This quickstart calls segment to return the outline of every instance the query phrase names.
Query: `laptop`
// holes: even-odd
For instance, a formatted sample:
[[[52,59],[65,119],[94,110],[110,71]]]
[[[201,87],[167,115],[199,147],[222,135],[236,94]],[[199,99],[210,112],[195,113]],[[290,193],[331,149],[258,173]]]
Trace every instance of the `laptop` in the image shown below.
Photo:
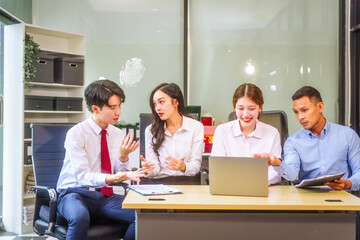
[[[268,197],[268,160],[265,158],[243,157],[217,157],[209,156],[209,176],[210,194],[225,195],[251,196]]]

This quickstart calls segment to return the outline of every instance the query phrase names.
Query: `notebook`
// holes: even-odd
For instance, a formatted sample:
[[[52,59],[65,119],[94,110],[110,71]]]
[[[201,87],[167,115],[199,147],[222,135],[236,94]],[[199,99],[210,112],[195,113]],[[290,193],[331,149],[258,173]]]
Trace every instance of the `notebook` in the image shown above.
[[[217,157],[209,156],[209,176],[210,194],[227,195],[251,196],[268,197],[268,160],[265,158],[241,157]]]

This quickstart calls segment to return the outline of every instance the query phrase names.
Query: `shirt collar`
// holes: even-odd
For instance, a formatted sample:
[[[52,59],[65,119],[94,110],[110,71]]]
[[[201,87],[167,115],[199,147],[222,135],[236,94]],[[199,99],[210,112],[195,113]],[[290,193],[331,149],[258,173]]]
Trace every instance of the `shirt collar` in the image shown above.
[[[102,128],[93,120],[91,116],[88,118],[88,122],[91,128],[92,128],[96,135],[100,135],[101,133]],[[108,127],[105,129],[107,132],[108,135],[109,128],[109,124]]]
[[[242,133],[239,120],[238,119],[231,122],[231,123],[233,130],[234,137],[237,137],[243,135],[243,133]],[[263,134],[261,133],[263,133],[261,125],[257,119],[256,121],[256,126],[254,131],[248,135],[248,137],[252,137],[261,138]]]
[[[182,116],[182,123],[181,127],[176,131],[180,131],[184,130],[189,131],[190,129],[190,121],[188,117]],[[166,122],[166,120],[164,124],[165,134],[166,134],[170,136],[171,136],[171,135],[167,128]]]
[[[326,123],[324,127],[321,132],[321,137],[323,137],[323,136],[328,134],[330,129],[330,124],[325,118],[326,122]],[[316,135],[313,134],[310,130],[306,129],[303,128],[303,130],[307,136],[314,137],[314,135],[316,138]]]

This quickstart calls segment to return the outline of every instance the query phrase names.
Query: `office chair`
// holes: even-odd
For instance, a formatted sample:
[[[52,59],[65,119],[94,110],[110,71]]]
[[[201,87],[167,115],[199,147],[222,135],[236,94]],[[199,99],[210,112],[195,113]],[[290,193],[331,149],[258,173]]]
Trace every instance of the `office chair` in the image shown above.
[[[201,182],[200,173],[199,173],[194,176],[171,176],[163,178],[157,179],[141,178],[141,180],[140,184],[157,184],[178,185],[200,185]],[[140,127],[139,125],[140,134],[139,138],[140,144],[140,155],[143,155],[145,158],[145,131],[146,127],[152,123],[152,114],[150,113],[141,113],[139,117],[140,117]],[[193,119],[197,120],[198,115],[196,114],[189,114]],[[140,166],[139,166],[141,169],[141,159],[140,162]]]
[[[67,131],[72,127],[71,125],[39,124],[32,124],[32,147],[33,151],[32,160],[36,186],[32,187],[31,191],[36,193],[33,225],[33,229],[35,233],[41,236],[46,235],[61,239],[66,239],[67,227],[67,222],[57,210],[57,198],[56,185],[62,167],[65,154],[64,143]],[[88,232],[88,239],[121,239],[128,227],[128,223],[116,223],[108,221],[92,222]]]
[[[287,116],[285,112],[280,110],[273,110],[271,111],[264,111],[261,118],[261,121],[267,124],[271,125],[276,128],[279,132],[281,140],[281,146],[283,146],[285,142],[288,137],[288,125]],[[236,119],[237,119],[235,112],[231,112],[228,117],[228,121],[232,121]]]

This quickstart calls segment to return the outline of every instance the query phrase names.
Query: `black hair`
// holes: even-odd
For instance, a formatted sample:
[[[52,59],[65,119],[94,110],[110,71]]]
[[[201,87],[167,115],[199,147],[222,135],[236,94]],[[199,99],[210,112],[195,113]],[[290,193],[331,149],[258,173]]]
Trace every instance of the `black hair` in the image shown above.
[[[185,108],[184,99],[182,92],[180,88],[177,84],[173,83],[163,83],[159,85],[151,92],[149,100],[149,104],[152,111],[152,123],[151,132],[153,136],[152,140],[152,144],[154,152],[159,156],[158,151],[165,139],[165,132],[164,125],[165,121],[161,120],[161,119],[156,112],[154,103],[153,99],[155,92],[159,90],[163,92],[173,99],[176,99],[178,102],[177,110],[180,115],[184,116],[188,116],[187,112]]]
[[[125,95],[122,89],[116,83],[109,80],[99,80],[93,82],[89,85],[86,88],[84,94],[86,102],[88,109],[92,112],[91,106],[95,105],[98,106],[101,110],[104,105],[109,106],[108,103],[109,99],[114,95],[120,96],[121,102],[125,102]]]
[[[303,87],[297,90],[292,96],[292,100],[294,101],[303,97],[306,96],[308,97],[310,101],[316,100],[316,102],[323,102],[323,101],[320,94],[318,90],[310,86],[303,86]]]

